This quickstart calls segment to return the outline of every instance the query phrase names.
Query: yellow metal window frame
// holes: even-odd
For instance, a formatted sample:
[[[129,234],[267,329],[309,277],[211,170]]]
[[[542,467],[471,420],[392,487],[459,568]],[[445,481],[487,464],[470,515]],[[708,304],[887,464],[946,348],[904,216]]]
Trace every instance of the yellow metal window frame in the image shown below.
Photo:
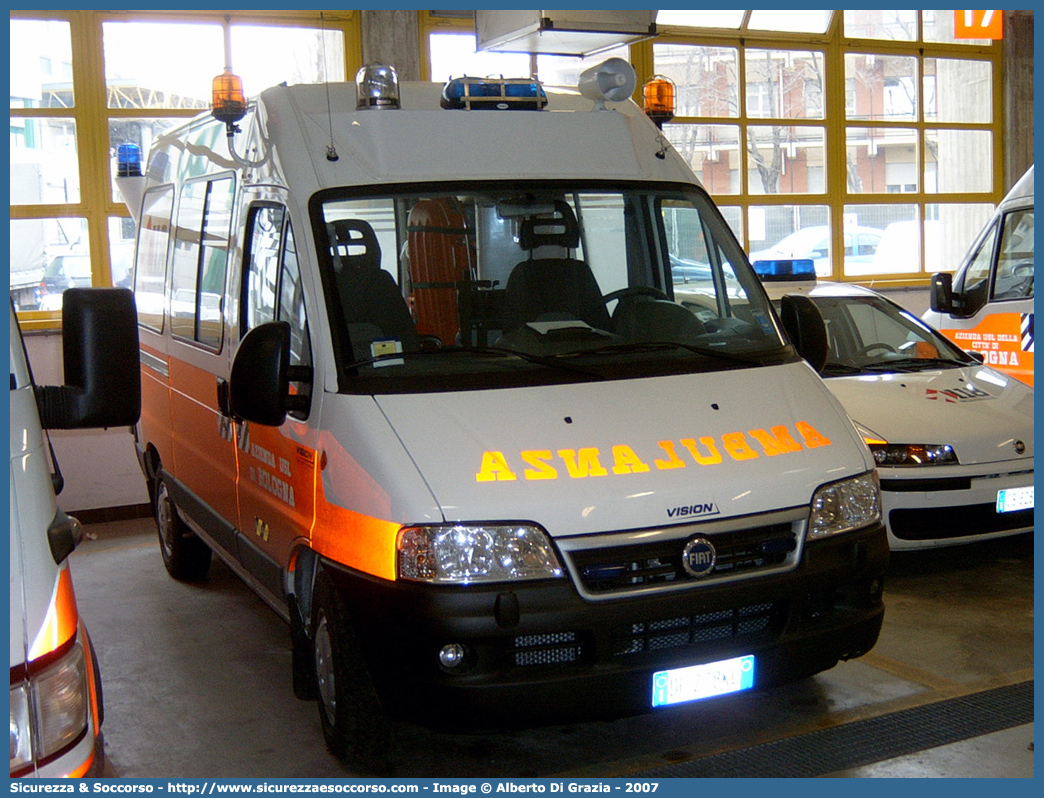
[[[659,43],[732,47],[741,52],[738,86],[745,85],[743,49],[813,50],[824,53],[826,75],[841,76],[827,81],[823,119],[777,119],[745,116],[746,92],[739,90],[741,113],[735,117],[675,117],[671,123],[738,125],[742,142],[748,126],[763,126],[777,122],[790,126],[811,126],[825,128],[827,186],[824,194],[748,194],[747,161],[741,158],[741,192],[715,197],[723,205],[739,208],[746,221],[751,206],[788,205],[825,205],[830,209],[832,252],[844,252],[842,219],[846,205],[916,205],[921,221],[921,267],[916,275],[843,275],[843,258],[835,258],[832,279],[898,287],[926,286],[931,276],[924,271],[924,220],[927,205],[998,203],[1003,195],[1003,54],[1000,42],[991,45],[923,42],[923,11],[916,11],[918,36],[910,42],[848,37],[844,35],[843,12],[835,11],[826,32],[817,34],[757,30],[749,27],[751,11],[746,11],[738,29],[703,29],[659,24],[657,38],[630,46],[630,59],[639,76],[635,100],[641,103],[641,85],[655,75],[654,46]],[[919,86],[923,86],[923,65],[926,58],[982,59],[992,64],[992,110],[990,123],[925,123],[921,104],[915,121],[873,121],[872,127],[914,129],[922,143],[926,132],[940,130],[989,130],[994,142],[992,189],[984,192],[932,193],[925,192],[925,158],[920,158],[918,191],[907,193],[848,193],[842,177],[846,172],[846,129],[869,126],[868,121],[845,119],[845,55],[849,53],[901,56],[916,58]],[[437,16],[427,11],[420,11],[421,65],[426,77],[430,70],[429,35],[438,32],[474,32],[472,19]],[[743,224],[742,245],[749,252],[749,225]]]
[[[359,11],[102,11],[98,10],[36,11],[11,10],[10,20],[57,20],[69,23],[75,100],[73,108],[11,108],[11,119],[60,117],[73,119],[76,123],[80,197],[77,203],[38,205],[10,205],[11,220],[34,219],[81,218],[86,220],[92,264],[92,284],[98,286],[111,285],[108,224],[111,218],[127,217],[126,207],[112,200],[109,170],[109,121],[120,118],[190,118],[200,113],[197,109],[153,108],[109,108],[103,56],[103,24],[107,22],[148,22],[242,24],[302,27],[323,27],[328,30],[339,30],[344,34],[345,74],[352,77],[362,65]],[[60,325],[60,311],[25,311],[18,314],[23,328],[28,330],[56,328]]]

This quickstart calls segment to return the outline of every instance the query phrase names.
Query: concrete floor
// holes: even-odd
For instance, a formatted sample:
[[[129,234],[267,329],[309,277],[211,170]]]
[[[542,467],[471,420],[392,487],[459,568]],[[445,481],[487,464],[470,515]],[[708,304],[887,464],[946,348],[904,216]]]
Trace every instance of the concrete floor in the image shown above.
[[[889,716],[1001,687],[1033,682],[1033,538],[1025,535],[989,544],[894,556],[887,581],[885,626],[877,646],[869,654],[810,679],[767,692],[740,695],[635,718],[501,733],[445,734],[403,724],[395,725],[393,750],[380,775],[404,777],[624,777],[738,751]],[[242,778],[247,777],[343,777],[368,773],[337,762],[325,752],[315,704],[292,697],[288,628],[216,558],[206,583],[191,586],[170,579],[163,568],[151,518],[87,526],[88,537],[71,557],[76,594],[99,655],[104,686],[106,775],[114,777]],[[893,758],[815,775],[839,777],[1033,777],[1033,724],[1028,723]]]

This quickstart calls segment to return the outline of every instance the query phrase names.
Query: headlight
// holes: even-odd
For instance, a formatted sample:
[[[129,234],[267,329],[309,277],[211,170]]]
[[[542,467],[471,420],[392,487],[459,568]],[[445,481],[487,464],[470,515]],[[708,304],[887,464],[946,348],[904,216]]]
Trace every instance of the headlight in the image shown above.
[[[543,531],[533,526],[517,525],[452,525],[411,527],[400,530],[398,542],[398,574],[400,578],[417,581],[464,584],[478,582],[499,582],[562,577],[563,572],[556,555]]]
[[[32,761],[32,746],[27,689],[24,682],[11,687],[10,694],[10,767],[13,772],[28,764]]]
[[[86,728],[88,717],[88,695],[87,676],[83,648],[75,643],[71,650],[59,660],[33,676],[30,680],[11,687],[11,772],[30,763],[34,758],[43,759],[60,751],[77,740]]]
[[[813,496],[807,537],[812,540],[821,538],[866,526],[881,520],[880,490],[876,472],[870,472],[859,476],[820,487]]]
[[[933,465],[960,464],[952,446],[945,444],[892,444],[872,442],[868,444],[878,467],[903,467]]]

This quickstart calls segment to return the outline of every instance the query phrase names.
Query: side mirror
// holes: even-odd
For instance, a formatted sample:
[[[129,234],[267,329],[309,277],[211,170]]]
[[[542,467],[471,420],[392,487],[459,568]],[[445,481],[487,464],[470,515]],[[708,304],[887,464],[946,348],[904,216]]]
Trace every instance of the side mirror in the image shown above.
[[[785,331],[798,352],[817,372],[821,372],[826,362],[828,351],[828,344],[825,324],[818,308],[808,296],[787,294],[781,298],[780,319]]]
[[[310,404],[309,396],[290,393],[290,382],[312,382],[312,369],[308,366],[290,366],[291,326],[283,320],[263,324],[251,329],[242,340],[234,358],[225,394],[218,393],[221,409],[236,418],[269,426],[281,426],[289,412],[307,414]]]
[[[953,314],[953,291],[952,287],[953,279],[952,274],[944,272],[932,274],[930,285],[930,306],[932,311],[945,314]]]
[[[137,320],[133,294],[125,288],[71,288],[64,291],[62,315],[63,337],[64,386],[37,386],[36,395],[42,426],[47,429],[102,428],[134,425],[141,415],[141,384]]]

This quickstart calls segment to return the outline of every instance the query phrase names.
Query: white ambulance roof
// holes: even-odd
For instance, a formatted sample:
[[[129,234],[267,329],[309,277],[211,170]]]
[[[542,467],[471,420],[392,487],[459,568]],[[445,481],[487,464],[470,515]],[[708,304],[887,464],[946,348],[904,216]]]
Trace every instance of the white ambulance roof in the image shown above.
[[[1015,184],[1002,201],[1002,205],[1020,200],[1028,198],[1032,201],[1034,194],[1034,167],[1032,164],[1021,178]]]
[[[442,85],[434,83],[403,83],[400,87],[401,109],[356,110],[355,83],[277,86],[261,92],[257,105],[266,123],[268,143],[275,149],[284,176],[305,182],[297,187],[309,193],[318,188],[386,183],[391,184],[460,180],[579,179],[646,180],[693,182],[694,177],[677,154],[668,148],[667,157],[656,157],[664,148],[663,137],[632,101],[609,104],[610,110],[593,111],[593,102],[573,92],[548,89],[548,106],[542,111],[502,110],[450,110],[440,107]],[[331,139],[338,157],[332,162],[326,156]],[[305,175],[317,182],[310,187]]]

